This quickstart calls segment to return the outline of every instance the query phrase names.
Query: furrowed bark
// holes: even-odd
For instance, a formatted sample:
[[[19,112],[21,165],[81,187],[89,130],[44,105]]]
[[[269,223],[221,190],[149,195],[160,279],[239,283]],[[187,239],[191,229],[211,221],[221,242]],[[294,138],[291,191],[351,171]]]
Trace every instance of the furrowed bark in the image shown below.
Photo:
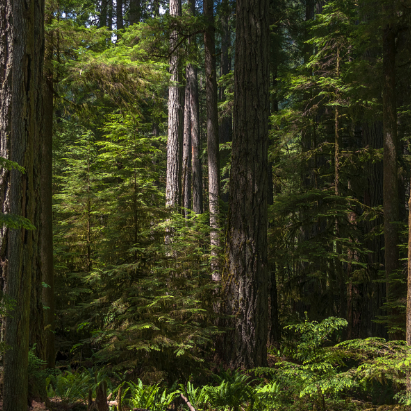
[[[41,230],[40,240],[41,254],[41,260],[43,275],[43,282],[48,285],[42,289],[43,305],[48,308],[44,309],[44,321],[46,354],[47,368],[54,368],[55,364],[55,346],[54,331],[55,327],[54,320],[55,313],[54,290],[53,238],[52,217],[52,151],[53,129],[53,113],[54,109],[53,98],[53,66],[52,64],[54,35],[52,31],[47,37],[47,41],[45,57],[45,72],[43,90],[43,138],[41,144],[41,156],[42,160],[41,165]],[[51,15],[48,16],[51,22]]]
[[[202,176],[202,165],[200,155],[201,147],[199,125],[199,106],[198,87],[197,68],[190,64],[186,68],[187,84],[189,88],[190,94],[189,98],[190,102],[190,121],[191,133],[192,155],[192,173],[193,191],[192,195],[193,211],[197,214],[203,213],[203,199]],[[195,13],[195,0],[189,0],[189,6],[190,12],[193,16]],[[188,40],[195,42],[195,38],[193,38]]]
[[[170,60],[171,84],[169,88],[168,109],[168,129],[167,152],[166,192],[166,206],[172,208],[177,207],[179,203],[181,186],[180,185],[180,175],[181,171],[180,162],[180,143],[181,128],[180,119],[181,103],[179,83],[180,82],[179,69],[179,63],[178,50],[175,50],[178,40],[178,36],[177,31],[173,31],[170,38],[170,50],[174,50],[172,54]],[[180,0],[170,0],[170,16],[181,16],[181,4]]]
[[[185,91],[184,118],[183,148],[182,171],[182,180],[183,186],[182,191],[183,195],[183,199],[182,203],[184,208],[184,214],[187,218],[189,213],[188,211],[191,207],[191,135],[190,106],[190,91],[189,84],[186,84]],[[188,69],[186,69],[186,77],[188,73]]]
[[[10,212],[33,221],[37,219],[38,213],[35,202],[38,182],[34,181],[36,174],[34,168],[35,162],[34,158],[40,137],[41,110],[44,48],[44,2],[40,0],[30,0],[25,3],[17,1],[12,3],[13,35],[12,96],[11,130],[10,141],[10,158],[25,168],[24,174],[16,170],[11,171],[10,202]],[[6,351],[4,363],[3,411],[27,410],[28,393],[28,372],[29,324],[31,289],[34,261],[37,257],[37,233],[22,228],[10,230],[9,235],[8,262],[8,280],[6,290],[7,297],[15,301],[16,305],[11,315],[7,315],[5,341],[12,348]]]
[[[10,159],[10,135],[11,131],[12,79],[12,24],[11,20],[12,10],[10,0],[6,0],[0,3],[0,103],[0,156],[6,159]],[[7,282],[8,246],[8,228],[5,226],[0,226],[0,290],[2,294]],[[1,207],[0,212],[6,214],[10,214],[10,171],[5,167],[0,168],[0,191]],[[4,341],[4,318],[1,319],[0,341]]]
[[[206,94],[207,128],[208,173],[209,202],[210,222],[210,230],[211,254],[212,258],[211,261],[212,277],[213,281],[221,281],[221,275],[219,271],[218,252],[220,246],[219,233],[219,192],[220,188],[219,167],[219,148],[218,125],[217,96],[216,70],[215,49],[215,33],[213,9],[214,0],[203,0],[204,11],[204,15],[207,20],[207,28],[204,33],[205,53]]]
[[[236,6],[236,16],[237,20],[235,57],[236,65],[234,83],[234,124],[230,186],[230,207],[227,246],[227,265],[224,276],[227,312],[235,316],[232,335],[227,335],[225,342],[226,359],[230,366],[248,368],[266,365],[267,361],[268,312],[267,211],[267,167],[269,96],[269,0],[238,0]]]

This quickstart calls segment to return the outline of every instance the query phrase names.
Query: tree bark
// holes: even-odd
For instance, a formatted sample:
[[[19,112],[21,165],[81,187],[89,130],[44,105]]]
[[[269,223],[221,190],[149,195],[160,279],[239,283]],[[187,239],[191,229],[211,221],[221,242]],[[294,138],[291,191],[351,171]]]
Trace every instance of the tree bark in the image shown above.
[[[219,166],[219,149],[218,126],[217,95],[216,70],[215,47],[215,31],[213,10],[214,0],[203,0],[204,13],[207,23],[207,27],[204,34],[205,54],[206,95],[207,127],[208,176],[209,200],[210,223],[211,261],[212,277],[213,281],[221,281],[221,276],[219,271],[218,254],[220,245],[219,234],[219,193],[220,189]]]
[[[183,186],[183,199],[182,203],[184,208],[184,213],[185,217],[188,217],[191,206],[191,131],[190,110],[191,112],[190,103],[190,88],[189,84],[186,84],[185,91],[184,118],[183,148],[182,170]],[[188,68],[186,68],[186,77],[188,77]]]
[[[171,84],[169,88],[168,109],[168,129],[167,152],[166,192],[166,206],[173,208],[178,206],[180,198],[180,184],[181,164],[180,156],[181,134],[180,113],[181,109],[179,65],[179,61],[178,50],[174,50],[178,42],[178,36],[177,31],[172,31],[170,39],[170,48],[173,52],[170,59]],[[170,16],[181,16],[181,0],[170,0]]]
[[[407,295],[406,318],[406,339],[407,345],[411,347],[411,191],[410,193],[408,204],[408,248],[407,277]],[[410,394],[411,392],[411,377],[409,371],[407,374],[407,393]],[[410,188],[411,186],[411,180],[410,182]]]
[[[137,23],[139,23],[141,18],[141,1],[139,0],[130,0],[130,4],[128,16],[129,16],[129,24],[131,25]],[[170,9],[170,13],[172,16],[171,11],[171,6]]]
[[[231,43],[231,34],[229,22],[229,18],[231,14],[231,8],[228,0],[223,0],[221,6],[222,6],[221,15],[221,26],[222,31],[221,36],[221,55],[220,72],[222,76],[229,74],[231,70],[231,64],[229,50]],[[224,114],[221,119],[219,130],[219,135],[220,143],[232,142],[232,118],[231,114]],[[229,159],[229,155],[227,150],[223,150],[220,160],[220,169],[226,166]],[[225,91],[226,87],[220,87],[220,101],[226,101]],[[221,193],[221,198],[223,201],[228,203],[229,199],[229,193]],[[228,179],[228,172],[221,176],[223,180]]]
[[[388,303],[390,296],[389,284],[391,275],[399,266],[399,258],[398,245],[399,239],[397,223],[399,219],[398,171],[397,166],[398,146],[397,131],[396,82],[395,53],[395,40],[396,36],[394,24],[392,23],[393,17],[393,9],[391,4],[387,18],[391,20],[385,26],[383,32],[383,132],[384,136],[383,181],[384,230],[385,244],[385,264],[387,299]]]
[[[116,5],[116,22],[117,30],[123,29],[124,28],[123,13],[123,0],[117,0]]]
[[[16,1],[12,5],[13,37],[12,94],[11,134],[10,139],[10,158],[25,168],[24,174],[16,170],[11,171],[10,200],[10,212],[27,218],[33,222],[36,217],[35,190],[39,183],[33,180],[36,175],[33,170],[35,150],[40,138],[40,124],[42,112],[42,85],[43,75],[42,71],[44,52],[44,2],[40,0],[30,0],[25,3]],[[11,315],[7,316],[5,342],[13,348],[6,351],[4,365],[3,411],[27,410],[28,392],[28,370],[29,326],[31,286],[33,270],[33,262],[37,254],[36,245],[37,233],[23,229],[14,229],[9,231],[8,266],[8,280],[6,290],[7,297],[15,301],[16,305]]]
[[[12,23],[11,19],[12,13],[11,4],[10,0],[7,0],[0,3],[0,103],[0,156],[6,159],[10,159],[10,143],[11,123],[12,91]],[[0,226],[0,292],[3,293],[6,284],[8,259],[7,260],[8,248],[8,228],[5,226]],[[1,207],[0,212],[6,214],[10,214],[10,171],[4,167],[0,169],[0,191]],[[4,320],[2,317],[1,321],[0,340],[4,341]]]
[[[104,27],[107,25],[108,5],[108,0],[101,0],[101,5],[99,23],[99,28]]]
[[[225,352],[229,366],[249,368],[267,365],[268,286],[267,239],[267,167],[269,96],[269,0],[238,0],[236,7],[237,24],[235,57],[236,65],[234,83],[234,124],[230,186],[230,207],[227,244],[227,267],[225,276],[226,304],[229,314],[235,315],[234,330],[225,340]]]
[[[52,152],[53,130],[53,114],[54,110],[53,97],[53,65],[54,33],[51,31],[47,37],[47,41],[45,57],[45,72],[43,90],[43,138],[41,144],[41,156],[42,160],[41,165],[41,224],[40,228],[41,232],[40,236],[41,260],[43,275],[43,282],[48,285],[43,288],[43,305],[47,307],[44,311],[44,321],[46,354],[47,368],[51,369],[55,367],[55,346],[54,331],[55,327],[54,320],[55,313],[54,290],[53,238],[52,217]],[[51,22],[51,14],[47,16]]]
[[[190,64],[186,67],[187,84],[189,91],[190,123],[191,131],[192,157],[192,180],[193,188],[192,197],[193,211],[197,214],[203,214],[203,198],[202,175],[202,164],[200,156],[201,144],[200,140],[199,119],[199,104],[198,87],[197,68]],[[195,15],[195,0],[188,0],[190,14]],[[188,40],[195,43],[195,37]]]

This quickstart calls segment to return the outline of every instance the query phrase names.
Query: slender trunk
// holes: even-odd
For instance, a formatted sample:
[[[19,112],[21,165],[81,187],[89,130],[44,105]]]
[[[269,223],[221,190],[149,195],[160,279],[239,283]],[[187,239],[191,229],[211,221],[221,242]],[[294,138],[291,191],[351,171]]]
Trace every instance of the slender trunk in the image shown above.
[[[12,94],[11,130],[10,137],[10,159],[25,167],[25,174],[13,169],[10,179],[10,212],[27,218],[31,221],[35,221],[38,214],[35,201],[38,194],[35,191],[39,183],[34,180],[34,159],[36,147],[39,143],[42,102],[42,85],[43,75],[42,70],[44,54],[44,2],[40,0],[30,0],[25,3],[16,1],[12,5],[13,37]],[[5,293],[7,297],[15,301],[16,305],[11,315],[7,316],[5,342],[13,348],[5,352],[4,373],[3,411],[27,410],[28,392],[28,361],[30,304],[33,267],[33,260],[37,258],[37,233],[22,228],[9,230],[8,267],[8,279]]]
[[[399,259],[398,244],[399,240],[397,223],[399,219],[398,175],[397,164],[398,149],[397,134],[396,88],[395,49],[395,41],[396,35],[393,23],[387,23],[383,31],[383,123],[384,145],[383,172],[384,170],[383,183],[384,226],[385,248],[385,269],[386,277],[387,303],[391,297],[389,288],[390,276],[399,268]],[[386,10],[391,12],[393,15],[393,10]],[[392,15],[387,18],[392,19]]]
[[[239,0],[236,5],[236,15],[237,21],[235,58],[236,64],[234,83],[234,124],[230,186],[230,207],[227,244],[227,267],[225,278],[226,303],[229,314],[235,315],[232,334],[227,336],[225,342],[225,351],[229,364],[233,367],[250,368],[267,365],[268,286],[267,239],[267,167],[269,94],[269,0]]]
[[[107,20],[108,4],[108,0],[102,0],[101,3],[100,15],[99,22],[99,27],[105,27],[107,24]]]
[[[117,0],[116,3],[116,20],[117,30],[123,29],[124,28],[123,13],[123,0]]]
[[[339,285],[339,300],[338,314],[341,318],[346,315],[346,286],[345,281],[346,279],[342,269],[342,265],[339,257],[343,251],[339,239],[341,234],[340,223],[337,217],[335,220],[335,245],[336,257],[334,262],[335,264],[336,278]],[[340,113],[338,104],[339,96],[338,89],[335,93],[336,97],[336,101],[334,117],[334,124],[335,140],[334,144],[335,148],[334,155],[334,165],[335,169],[334,182],[334,186],[335,196],[340,196],[340,146],[341,142],[340,133]],[[337,46],[336,67],[336,77],[340,77],[340,50]]]
[[[55,325],[54,320],[55,314],[54,291],[53,239],[52,218],[52,151],[53,129],[53,110],[54,112],[53,97],[53,40],[54,35],[51,31],[47,37],[47,42],[45,58],[45,76],[43,88],[43,139],[41,143],[41,207],[42,211],[41,218],[41,232],[40,236],[41,260],[43,275],[43,282],[48,285],[43,288],[43,303],[46,308],[44,311],[44,324],[46,343],[46,354],[47,368],[53,369],[55,365],[55,344],[54,333]],[[50,14],[47,22],[51,22]]]
[[[191,64],[189,64],[186,71],[187,75],[187,84],[189,88],[190,96],[189,95],[190,105],[190,119],[191,133],[192,155],[192,171],[193,191],[192,195],[193,211],[197,214],[203,214],[203,198],[202,175],[202,164],[200,156],[201,144],[200,140],[199,117],[199,103],[198,86],[197,69]],[[195,15],[195,0],[189,0],[190,14]],[[195,38],[188,40],[195,42]]]
[[[10,160],[10,137],[11,129],[12,65],[12,24],[11,20],[12,12],[10,0],[0,2],[0,157]],[[8,262],[7,258],[8,250],[8,228],[5,226],[0,226],[0,292],[3,292],[6,284],[7,274],[7,266]],[[6,214],[10,214],[10,171],[5,167],[0,167],[0,191],[1,207],[0,212]],[[4,341],[4,319],[1,318],[0,342]]]
[[[185,91],[184,118],[183,148],[183,154],[182,165],[183,169],[182,172],[183,182],[182,180],[183,187],[182,191],[183,195],[183,199],[182,203],[185,210],[184,213],[187,218],[189,213],[188,211],[191,207],[191,140],[190,101],[190,93],[189,84],[186,84]],[[188,69],[186,69],[186,77],[188,77]]]
[[[109,30],[112,30],[113,28],[113,1],[111,0],[109,0],[108,3],[107,21],[107,26]]]
[[[229,23],[229,18],[231,14],[231,8],[228,0],[222,0],[221,21],[222,30],[221,37],[221,55],[220,72],[222,76],[229,74],[231,68],[229,50],[231,43],[231,33]],[[221,119],[221,123],[219,129],[219,133],[220,143],[232,142],[232,116],[230,111],[230,114],[224,113]],[[220,169],[226,167],[229,160],[229,150],[223,150],[220,159]],[[225,91],[226,87],[220,87],[220,101],[226,101]],[[221,199],[228,204],[229,198],[229,192],[225,193],[221,193]],[[221,176],[223,181],[229,178],[228,171]]]
[[[140,22],[141,16],[141,0],[130,0],[130,4],[128,16],[129,18],[129,23],[130,25],[135,24]],[[172,15],[171,11],[171,7],[170,10],[170,14]]]
[[[177,31],[172,31],[170,39],[170,50],[173,50],[170,60],[171,84],[169,88],[168,109],[168,129],[167,152],[166,192],[166,206],[172,208],[178,207],[180,197],[180,179],[181,169],[180,162],[181,128],[180,119],[181,103],[179,81],[180,83],[179,62],[178,50],[174,50],[178,41],[178,36]],[[181,16],[181,0],[170,0],[170,16]]]
[[[219,188],[220,183],[219,174],[219,149],[218,126],[217,95],[216,70],[215,49],[215,31],[213,10],[214,0],[203,0],[204,11],[204,15],[207,20],[207,27],[204,34],[205,52],[206,95],[207,123],[207,140],[208,162],[208,178],[209,198],[211,254],[212,258],[211,261],[212,277],[214,281],[221,281],[221,276],[219,270],[218,254],[220,245],[219,234]]]

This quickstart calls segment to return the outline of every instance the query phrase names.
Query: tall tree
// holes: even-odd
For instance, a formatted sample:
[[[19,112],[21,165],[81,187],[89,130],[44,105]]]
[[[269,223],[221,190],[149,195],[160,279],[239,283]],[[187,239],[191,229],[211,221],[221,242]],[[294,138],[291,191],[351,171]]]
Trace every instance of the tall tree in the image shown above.
[[[192,165],[192,184],[193,188],[192,195],[192,203],[193,211],[198,214],[203,213],[203,198],[202,175],[202,164],[200,156],[201,143],[200,140],[199,117],[199,105],[198,84],[197,69],[193,64],[189,63],[186,69],[186,79],[189,92],[190,123],[191,133],[192,157],[191,163]],[[188,0],[189,9],[190,15],[195,16],[195,0]],[[191,36],[189,42],[195,43],[195,36]]]
[[[191,205],[191,124],[190,91],[190,86],[187,82],[185,89],[184,117],[183,147],[182,168],[182,193],[183,197],[182,204],[186,210],[190,209]],[[186,68],[186,76],[188,76],[188,68]],[[184,211],[185,215],[188,216],[188,212]]]
[[[53,138],[54,86],[53,60],[54,46],[54,32],[50,31],[47,36],[46,41],[44,74],[43,93],[43,116],[41,150],[41,205],[40,246],[43,281],[47,286],[43,287],[43,303],[46,308],[44,312],[45,346],[47,367],[51,369],[55,367],[55,346],[54,331],[55,327],[54,280],[53,247],[52,206],[52,142]],[[46,23],[51,23],[52,19],[52,10],[47,10]]]
[[[117,0],[116,3],[116,26],[117,30],[123,29],[124,28],[123,13],[123,1],[121,0]]]
[[[209,201],[210,223],[211,230],[210,235],[212,261],[211,259],[212,276],[214,281],[220,281],[221,278],[219,270],[218,257],[218,250],[220,245],[219,236],[219,195],[220,189],[219,166],[219,148],[218,125],[217,96],[216,69],[215,46],[215,29],[213,8],[214,4],[214,0],[203,0],[204,15],[208,24],[204,33],[205,55],[206,97],[207,127],[208,176]]]
[[[268,296],[267,292],[268,276],[267,249],[267,167],[269,96],[269,0],[238,0],[236,6],[236,17],[237,21],[235,55],[234,98],[232,160],[230,183],[230,209],[228,225],[227,252],[227,267],[225,277],[226,303],[229,313],[235,315],[233,336],[226,339],[225,352],[230,366],[250,368],[265,365],[267,361],[267,350]]]
[[[171,53],[170,62],[171,84],[169,88],[168,107],[168,129],[167,152],[166,192],[166,206],[171,207],[175,207],[179,205],[181,185],[180,187],[181,162],[180,158],[181,144],[181,111],[180,82],[179,59],[177,47],[178,41],[178,34],[176,29],[171,33],[170,40],[170,47]],[[170,10],[170,15],[174,17],[181,15],[181,0],[170,0],[169,6]]]
[[[131,25],[137,23],[139,23],[141,18],[141,1],[139,0],[130,0],[129,12],[128,14],[129,20],[129,24]]]
[[[17,170],[11,171],[10,184],[10,212],[34,221],[36,217],[36,196],[35,189],[39,183],[33,180],[35,175],[33,170],[35,151],[39,145],[40,133],[42,90],[44,46],[44,0],[30,0],[25,3],[17,1],[12,2],[13,45],[11,130],[10,137],[10,159],[25,168],[24,174]],[[8,265],[8,279],[5,293],[8,298],[15,301],[16,305],[11,315],[7,315],[5,343],[13,348],[6,351],[4,362],[4,378],[3,409],[7,411],[27,409],[28,385],[28,362],[30,299],[33,268],[33,261],[36,257],[36,230],[31,231],[22,228],[9,230]]]
[[[101,0],[100,8],[99,27],[104,27],[107,25],[108,11],[108,1],[110,0]]]
[[[227,75],[231,70],[231,58],[230,51],[231,41],[230,18],[232,9],[228,0],[223,0],[221,6],[221,50],[220,73],[221,76]],[[228,114],[224,114],[220,120],[219,135],[219,139],[220,143],[232,142],[232,117],[231,112]],[[226,165],[229,159],[228,151],[224,150],[221,154],[220,159],[220,168],[224,168]],[[220,89],[220,95],[219,97],[222,102],[226,101],[226,97],[225,93],[226,87],[223,85]],[[228,202],[229,200],[229,194],[224,192],[220,194],[223,201]],[[221,176],[223,180],[229,177],[227,172]]]
[[[0,103],[0,157],[10,159],[9,145],[11,121],[12,69],[12,26],[11,17],[12,13],[10,1],[5,1],[0,3]],[[0,290],[3,291],[7,275],[8,228],[4,224],[0,228]],[[10,212],[10,171],[5,167],[1,167],[0,174],[0,182],[1,214],[7,214]],[[3,340],[4,325],[2,321],[1,328],[1,339]]]
[[[385,26],[383,29],[383,134],[384,138],[383,179],[384,230],[385,246],[385,267],[387,286],[387,302],[390,297],[389,283],[391,274],[399,267],[399,257],[398,244],[399,240],[397,223],[399,219],[398,169],[397,163],[398,155],[397,120],[396,85],[396,30],[394,8],[394,2],[389,2],[384,7],[385,15]]]

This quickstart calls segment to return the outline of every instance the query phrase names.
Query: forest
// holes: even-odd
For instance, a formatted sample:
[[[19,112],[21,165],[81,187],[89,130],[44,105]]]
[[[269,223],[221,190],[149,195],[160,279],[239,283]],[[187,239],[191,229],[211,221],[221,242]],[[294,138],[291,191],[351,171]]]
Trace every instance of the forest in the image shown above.
[[[102,411],[276,411],[411,410],[411,0],[0,0],[0,411]]]

